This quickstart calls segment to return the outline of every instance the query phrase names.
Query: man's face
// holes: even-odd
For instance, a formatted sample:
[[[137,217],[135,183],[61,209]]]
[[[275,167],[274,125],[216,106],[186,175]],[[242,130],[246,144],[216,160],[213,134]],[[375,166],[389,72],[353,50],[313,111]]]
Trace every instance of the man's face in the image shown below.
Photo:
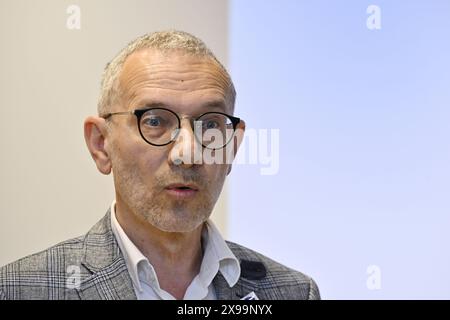
[[[154,146],[145,142],[139,134],[136,117],[130,116],[115,116],[109,119],[112,123],[106,148],[111,160],[117,200],[121,205],[159,229],[168,232],[190,232],[204,222],[210,215],[221,191],[229,166],[225,164],[202,164],[184,163],[176,166],[172,161],[175,150],[185,147],[192,148],[195,140],[180,139],[166,146]],[[111,112],[134,110],[156,103],[182,116],[196,117],[208,111],[217,111],[231,114],[232,109],[226,77],[218,66],[208,59],[189,56],[174,52],[164,54],[154,50],[143,50],[128,56],[118,82],[121,92],[119,103],[111,108]],[[185,119],[181,121],[182,130],[190,128],[190,120]],[[176,188],[177,184],[191,186],[191,190],[184,191]],[[212,102],[220,102],[222,107],[205,106]]]

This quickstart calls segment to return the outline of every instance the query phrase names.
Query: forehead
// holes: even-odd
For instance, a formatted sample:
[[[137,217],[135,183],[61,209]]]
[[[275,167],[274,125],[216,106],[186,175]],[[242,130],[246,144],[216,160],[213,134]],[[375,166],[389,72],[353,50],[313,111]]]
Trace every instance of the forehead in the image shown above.
[[[209,101],[223,101],[225,105],[231,105],[230,84],[227,76],[217,63],[206,57],[198,57],[178,52],[163,52],[152,49],[145,49],[134,53],[128,57],[124,64],[119,80],[122,96],[126,105],[130,108],[135,108],[139,103],[155,101],[181,108],[203,104]]]

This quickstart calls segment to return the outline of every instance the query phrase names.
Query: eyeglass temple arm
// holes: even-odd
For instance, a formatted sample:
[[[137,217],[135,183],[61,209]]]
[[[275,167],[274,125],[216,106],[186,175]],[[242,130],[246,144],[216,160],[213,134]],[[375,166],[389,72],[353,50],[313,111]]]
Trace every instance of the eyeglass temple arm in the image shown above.
[[[123,115],[134,114],[134,111],[123,111],[125,112],[120,112],[108,113],[100,117],[106,119],[107,119],[112,116],[115,115]]]

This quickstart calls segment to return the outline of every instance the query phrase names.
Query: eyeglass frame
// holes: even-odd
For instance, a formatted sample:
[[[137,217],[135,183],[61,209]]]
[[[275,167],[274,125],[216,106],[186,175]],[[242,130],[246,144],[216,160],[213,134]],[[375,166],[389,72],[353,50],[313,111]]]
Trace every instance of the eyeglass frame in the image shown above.
[[[181,120],[186,118],[191,119],[193,118],[186,116],[180,117],[175,111],[162,107],[150,107],[148,108],[140,108],[133,110],[129,111],[115,112],[105,114],[100,117],[106,120],[115,115],[127,115],[131,114],[136,116],[138,128],[140,134],[143,140],[149,144],[155,146],[165,146],[170,144],[174,142],[178,136],[179,132],[181,128]],[[163,144],[158,144],[152,143],[146,139],[142,132],[140,122],[143,115],[147,112],[152,110],[162,110],[167,111],[175,115],[178,121],[178,127],[174,130],[178,130],[176,135],[168,142]],[[237,117],[232,116],[225,113],[221,112],[210,111],[202,114],[195,118],[193,122],[197,121],[202,117],[208,114],[219,114],[227,117],[231,120],[233,127],[233,136],[234,136],[237,126],[241,121],[241,119]],[[225,148],[232,139],[232,136],[222,147],[218,148],[209,148],[201,142],[200,143],[203,147],[208,149],[215,150],[219,150]],[[195,133],[194,136],[198,139]],[[195,129],[192,127],[193,131]]]

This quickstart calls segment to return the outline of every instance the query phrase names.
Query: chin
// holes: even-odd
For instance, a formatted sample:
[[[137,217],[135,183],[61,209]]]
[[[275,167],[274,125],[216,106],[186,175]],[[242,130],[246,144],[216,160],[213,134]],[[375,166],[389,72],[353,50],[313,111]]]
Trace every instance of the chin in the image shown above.
[[[172,232],[183,233],[192,232],[204,223],[208,219],[184,219],[175,218],[171,219],[164,219],[157,221],[147,221],[155,227],[160,230],[164,232]]]
[[[184,224],[165,224],[163,225],[155,225],[155,227],[164,232],[171,233],[186,233],[194,231],[200,224],[192,226],[191,226]]]

